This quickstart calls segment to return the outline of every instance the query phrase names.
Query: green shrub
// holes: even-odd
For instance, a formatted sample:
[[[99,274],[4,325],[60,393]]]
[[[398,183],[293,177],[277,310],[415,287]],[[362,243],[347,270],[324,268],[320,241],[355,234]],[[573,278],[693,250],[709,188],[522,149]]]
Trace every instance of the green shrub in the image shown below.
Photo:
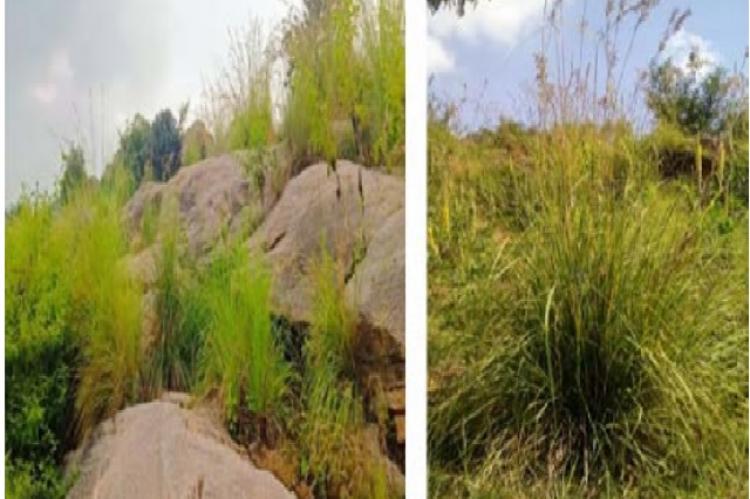
[[[61,472],[48,462],[29,462],[21,461],[12,463],[6,463],[6,473],[5,496],[11,499],[53,499],[65,497],[71,484],[69,480],[63,478]]]
[[[10,477],[14,493],[24,495],[24,483],[31,481],[31,495],[43,494],[42,489],[53,495],[60,485],[57,467],[64,453],[75,444],[80,432],[85,433],[102,418],[120,408],[133,392],[138,362],[138,345],[140,294],[127,277],[119,261],[127,247],[120,225],[120,210],[128,179],[115,175],[105,188],[90,184],[79,184],[68,191],[66,205],[55,204],[50,197],[39,195],[23,198],[7,221],[6,330],[6,379],[8,388],[6,402],[6,462],[18,477]]]
[[[11,497],[27,497],[42,496],[56,488],[60,478],[54,467],[69,447],[68,423],[72,420],[75,366],[77,350],[67,319],[71,311],[68,298],[67,275],[63,248],[53,243],[54,214],[52,200],[44,195],[25,195],[18,203],[12,216],[6,218],[5,341],[5,378],[6,388],[5,411],[6,490]]]

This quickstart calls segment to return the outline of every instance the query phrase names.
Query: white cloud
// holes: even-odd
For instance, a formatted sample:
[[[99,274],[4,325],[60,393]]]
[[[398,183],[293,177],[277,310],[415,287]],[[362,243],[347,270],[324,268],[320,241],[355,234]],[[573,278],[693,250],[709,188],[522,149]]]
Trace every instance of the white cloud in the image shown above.
[[[720,58],[719,54],[714,50],[710,42],[698,35],[685,30],[681,29],[670,38],[665,47],[662,55],[664,59],[669,58],[677,66],[683,69],[688,69],[691,53],[695,52],[703,63],[698,72],[698,76],[702,77],[706,75],[719,64]]]
[[[31,95],[40,103],[46,105],[53,103],[56,99],[58,93],[57,86],[54,82],[47,82],[34,85],[31,90]]]
[[[540,25],[543,18],[545,0],[497,0],[479,2],[475,6],[467,6],[464,16],[459,17],[449,9],[443,9],[429,19],[429,31],[439,38],[444,39],[455,37],[473,43],[484,41],[494,42],[507,46],[511,46],[518,42],[519,38]]]
[[[51,77],[66,80],[72,79],[73,75],[73,71],[68,53],[65,49],[58,49],[53,53],[49,67],[49,72]]]
[[[67,86],[73,79],[73,71],[67,51],[63,49],[57,49],[52,55],[46,71],[47,72],[46,79],[31,86],[31,96],[39,103],[45,105],[51,104],[55,102],[60,92],[60,87]]]
[[[444,46],[442,42],[437,38],[430,34],[428,34],[426,47],[427,55],[427,65],[428,73],[433,74],[451,72],[455,67],[455,58]]]

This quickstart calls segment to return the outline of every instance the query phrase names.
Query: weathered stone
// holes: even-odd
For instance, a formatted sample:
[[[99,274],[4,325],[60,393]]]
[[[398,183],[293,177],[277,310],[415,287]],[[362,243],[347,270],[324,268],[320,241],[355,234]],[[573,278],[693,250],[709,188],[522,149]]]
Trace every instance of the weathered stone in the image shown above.
[[[403,218],[404,188],[402,179],[365,168],[344,160],[337,162],[336,171],[322,163],[310,166],[289,181],[280,198],[248,243],[251,250],[264,252],[273,269],[274,277],[273,301],[278,313],[294,321],[309,322],[312,302],[311,266],[319,256],[323,241],[326,249],[347,272],[347,295],[365,317],[376,329],[388,332],[398,344],[403,345],[404,319],[404,251]]]
[[[181,407],[189,404],[185,396],[171,394],[158,401],[137,405],[126,409],[98,426],[87,445],[72,456],[68,466],[69,472],[80,472],[80,476],[69,493],[69,498],[97,498],[166,497],[180,498],[185,497],[290,498],[295,497],[270,472],[257,469],[232,441],[220,424],[200,411],[188,410]]]
[[[241,160],[236,155],[226,154],[209,158],[193,165],[181,168],[167,183],[146,182],[142,185],[125,207],[125,217],[133,238],[140,238],[141,225],[148,206],[155,206],[163,210],[168,203],[175,203],[176,212],[179,218],[175,222],[180,224],[186,236],[188,249],[193,256],[202,254],[212,247],[223,231],[242,226],[235,218],[248,211],[242,209],[248,206],[257,206],[257,212],[262,212],[263,204],[260,193],[254,192],[248,180]]]

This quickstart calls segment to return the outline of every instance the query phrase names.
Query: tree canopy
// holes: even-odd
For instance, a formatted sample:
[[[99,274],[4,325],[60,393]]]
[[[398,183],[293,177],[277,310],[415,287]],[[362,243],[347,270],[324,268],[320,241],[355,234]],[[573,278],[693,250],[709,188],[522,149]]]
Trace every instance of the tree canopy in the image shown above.
[[[742,98],[742,93],[737,93],[740,78],[728,74],[724,68],[719,67],[708,69],[698,54],[693,52],[686,68],[682,68],[674,64],[672,60],[652,64],[649,71],[646,92],[647,104],[658,122],[677,126],[681,131],[689,135],[704,134],[713,135],[726,131],[737,116],[737,112],[745,108]]]
[[[149,159],[149,145],[151,130],[151,126],[147,119],[140,114],[136,114],[125,130],[120,136],[120,148],[118,152],[122,161],[125,166],[131,173],[136,184],[140,183],[144,176],[146,165]]]
[[[176,172],[180,165],[181,155],[181,142],[180,131],[177,122],[170,109],[164,109],[156,115],[151,126],[150,143],[150,158],[154,176],[156,180],[164,181],[168,179]]]
[[[76,187],[85,181],[86,177],[85,162],[82,146],[72,143],[68,147],[67,151],[61,152],[61,157],[63,164],[63,175],[59,183],[61,201],[66,202]]]

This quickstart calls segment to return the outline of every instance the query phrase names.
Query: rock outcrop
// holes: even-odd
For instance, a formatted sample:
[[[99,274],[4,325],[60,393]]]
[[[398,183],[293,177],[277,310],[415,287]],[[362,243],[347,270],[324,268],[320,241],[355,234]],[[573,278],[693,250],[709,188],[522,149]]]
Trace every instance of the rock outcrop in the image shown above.
[[[249,241],[250,249],[264,252],[273,269],[274,277],[273,299],[279,313],[294,321],[308,322],[312,303],[311,265],[320,254],[321,242],[325,242],[327,249],[347,270],[347,295],[365,319],[374,327],[388,332],[396,344],[403,350],[404,336],[404,185],[402,179],[359,166],[344,160],[338,162],[335,172],[324,163],[312,165],[290,180],[278,201]]]
[[[161,208],[164,203],[171,199],[176,203],[180,226],[186,234],[188,249],[193,256],[199,256],[212,247],[223,231],[240,226],[244,214],[246,219],[253,217],[261,218],[263,214],[263,202],[262,197],[248,179],[241,159],[232,153],[206,159],[193,165],[181,168],[167,183],[146,182],[137,191],[125,207],[125,217],[132,234],[137,238],[140,234],[142,222],[148,207]]]
[[[263,253],[273,269],[273,301],[278,313],[295,322],[309,322],[314,290],[311,271],[324,243],[326,249],[346,270],[346,291],[348,299],[361,316],[355,354],[359,380],[371,397],[381,397],[388,407],[396,440],[399,445],[404,444],[404,325],[405,321],[404,200],[403,179],[362,167],[347,161],[338,161],[334,172],[325,162],[312,165],[290,180],[279,199],[248,242],[250,251]]]
[[[362,385],[372,408],[387,406],[390,415],[387,439],[390,454],[403,466],[404,422],[404,333],[405,329],[404,256],[404,179],[359,166],[348,161],[338,161],[335,171],[323,162],[309,166],[289,180],[289,167],[278,166],[280,154],[273,153],[272,168],[261,164],[268,159],[261,155],[225,155],[208,159],[182,169],[166,183],[149,182],[141,186],[126,206],[124,215],[139,250],[124,263],[144,286],[142,346],[147,349],[156,336],[154,283],[158,274],[158,239],[151,245],[143,237],[144,218],[150,209],[162,209],[169,200],[175,204],[180,225],[186,236],[188,254],[200,260],[225,233],[236,233],[241,226],[256,227],[247,241],[249,255],[261,253],[270,266],[273,274],[272,305],[276,314],[302,327],[309,322],[314,290],[312,269],[321,252],[321,241],[345,272],[346,296],[360,316],[355,352],[358,382]]]
[[[257,469],[247,457],[243,455],[220,424],[206,412],[185,409],[180,402],[185,402],[186,397],[172,394],[159,400],[127,408],[97,427],[86,445],[69,459],[68,469],[70,473],[79,473],[79,477],[69,494],[68,498],[188,498],[215,497],[286,499],[295,497],[270,472]]]

